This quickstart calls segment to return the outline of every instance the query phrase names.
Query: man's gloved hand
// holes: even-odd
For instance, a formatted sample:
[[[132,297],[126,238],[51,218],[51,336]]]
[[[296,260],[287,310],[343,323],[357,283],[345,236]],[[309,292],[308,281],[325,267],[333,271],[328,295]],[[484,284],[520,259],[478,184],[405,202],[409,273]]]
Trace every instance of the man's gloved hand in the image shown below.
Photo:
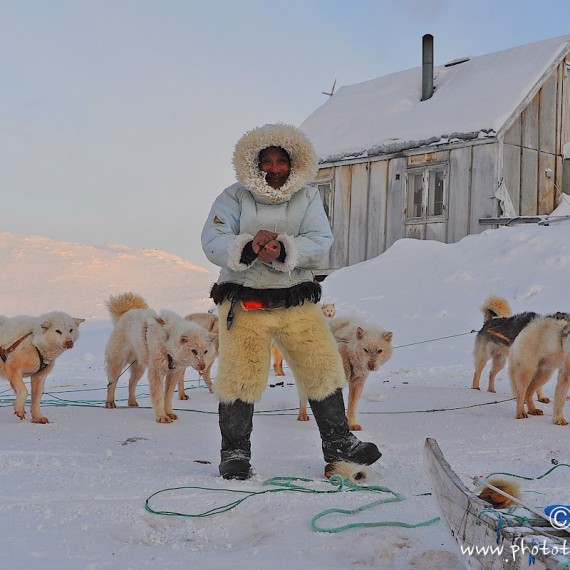
[[[276,258],[279,254],[280,250],[280,246],[275,240],[279,234],[266,230],[259,230],[252,240],[252,247],[253,251],[260,260],[264,261],[268,261],[260,257],[260,253],[264,251],[264,249],[268,243],[273,242],[277,243],[278,248],[277,256],[272,258],[270,261]],[[273,245],[270,249],[274,250],[276,245]]]
[[[259,251],[258,257],[261,261],[266,263],[270,263],[279,257],[281,253],[281,244],[274,239],[265,244],[264,248]]]

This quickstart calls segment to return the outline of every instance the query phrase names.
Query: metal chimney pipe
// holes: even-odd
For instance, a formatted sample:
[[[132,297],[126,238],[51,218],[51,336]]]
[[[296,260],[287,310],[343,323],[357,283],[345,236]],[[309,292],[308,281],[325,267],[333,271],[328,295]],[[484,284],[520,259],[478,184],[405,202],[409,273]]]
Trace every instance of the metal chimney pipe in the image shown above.
[[[433,78],[433,35],[429,34],[425,34],[422,38],[422,95],[421,102],[432,97],[434,91]]]

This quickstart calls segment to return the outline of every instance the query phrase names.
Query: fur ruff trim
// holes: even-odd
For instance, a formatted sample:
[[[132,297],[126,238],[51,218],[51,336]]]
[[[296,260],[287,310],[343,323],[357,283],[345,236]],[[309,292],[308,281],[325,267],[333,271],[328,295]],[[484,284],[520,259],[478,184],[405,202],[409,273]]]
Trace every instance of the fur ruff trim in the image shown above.
[[[276,270],[284,272],[290,272],[297,267],[299,259],[298,254],[298,250],[295,243],[294,238],[286,234],[282,234],[277,236],[277,241],[282,242],[286,252],[285,262],[281,262],[275,259],[272,263],[272,267]]]
[[[238,141],[235,146],[233,156],[233,163],[237,180],[254,195],[257,200],[266,204],[279,204],[287,201],[301,188],[315,177],[318,166],[317,158],[312,143],[302,131],[293,125],[279,123],[256,128],[245,133]],[[281,188],[275,189],[268,185],[259,167],[259,154],[262,150],[272,146],[282,147],[288,154],[291,161],[291,169],[288,179]]]
[[[298,306],[302,305],[306,302],[313,303],[319,303],[321,296],[321,286],[316,282],[304,282],[291,287],[278,289],[256,289],[245,287],[241,285],[229,282],[223,283],[214,283],[210,292],[210,296],[216,305],[220,305],[225,299],[230,300],[234,298],[238,300],[255,300],[262,301],[264,305],[273,308]]]
[[[513,501],[509,498],[494,490],[482,484],[480,487],[478,496],[485,501],[491,503],[493,507],[499,509],[506,508],[512,505]],[[519,483],[513,479],[501,477],[491,477],[485,481],[501,491],[518,499],[521,497],[521,493]]]
[[[218,372],[213,388],[221,403],[231,403],[238,399],[248,403],[257,403],[266,387],[271,358],[270,343],[274,339],[288,363],[301,393],[306,395],[311,400],[321,400],[345,385],[342,362],[326,320],[319,306],[311,303],[285,309],[244,311],[237,303],[231,330],[227,330],[225,325],[230,303],[226,301],[219,307],[219,318],[223,324],[220,328]]]
[[[368,466],[346,461],[338,461],[336,462],[328,463],[325,468],[325,477],[329,479],[335,475],[340,475],[343,479],[347,479],[352,484],[360,484],[370,479],[373,470]]]
[[[254,236],[247,234],[239,234],[232,242],[228,251],[228,268],[237,271],[245,271],[257,260],[254,260],[252,264],[245,264],[240,261],[243,250],[247,243],[253,240]]]

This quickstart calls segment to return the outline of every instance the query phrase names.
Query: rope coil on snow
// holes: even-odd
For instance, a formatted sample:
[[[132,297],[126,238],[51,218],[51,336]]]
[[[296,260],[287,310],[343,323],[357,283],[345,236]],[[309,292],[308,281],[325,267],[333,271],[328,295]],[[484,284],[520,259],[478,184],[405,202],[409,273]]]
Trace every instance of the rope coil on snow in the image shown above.
[[[440,516],[416,524],[394,521],[353,523],[331,528],[325,528],[316,524],[319,519],[329,514],[336,513],[353,515],[381,504],[393,503],[405,500],[402,495],[386,487],[376,486],[368,486],[352,483],[339,475],[334,475],[327,481],[335,488],[327,490],[318,490],[296,483],[301,482],[307,483],[313,480],[297,477],[275,477],[268,479],[262,483],[263,487],[271,485],[275,488],[256,491],[238,490],[225,488],[221,489],[193,486],[176,487],[159,490],[148,497],[145,502],[145,510],[152,514],[190,518],[202,518],[229,511],[251,497],[271,493],[277,493],[287,491],[317,494],[332,494],[336,493],[361,491],[390,494],[392,497],[375,501],[352,510],[331,508],[324,511],[314,516],[311,521],[312,531],[334,533],[354,528],[367,528],[383,526],[393,526],[407,528],[416,528],[422,526],[426,526],[439,522]],[[181,490],[195,490],[218,491],[241,494],[245,496],[226,504],[218,506],[200,513],[188,513],[155,509],[151,504],[151,500],[161,494]],[[425,496],[430,494],[425,493],[417,496]]]

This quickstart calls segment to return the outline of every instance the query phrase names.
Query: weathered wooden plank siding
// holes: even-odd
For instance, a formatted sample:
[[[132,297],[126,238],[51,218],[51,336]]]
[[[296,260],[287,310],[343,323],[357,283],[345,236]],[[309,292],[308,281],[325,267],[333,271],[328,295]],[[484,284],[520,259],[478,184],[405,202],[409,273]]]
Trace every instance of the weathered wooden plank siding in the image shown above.
[[[537,214],[549,214],[556,206],[555,201],[556,197],[555,186],[556,161],[555,156],[557,145],[557,94],[558,74],[556,69],[546,80],[540,90],[539,117],[539,148],[537,185],[538,187]]]
[[[520,115],[516,117],[513,123],[508,129],[505,134],[503,139],[505,143],[515,145],[520,147],[522,143],[522,138],[521,117]]]
[[[387,187],[388,181],[388,160],[372,162],[370,166],[370,184],[368,196],[368,215],[367,222],[368,236],[366,258],[369,259],[377,256],[383,252],[385,248],[386,220]]]
[[[408,222],[405,226],[405,237],[413,239],[421,239],[421,240],[425,239],[426,233],[425,228],[425,223],[412,223]]]
[[[537,215],[538,199],[537,183],[538,179],[538,151],[527,148],[522,148],[521,179],[521,198],[520,211],[521,215]]]
[[[406,158],[396,158],[390,160],[388,177],[389,181],[387,198],[386,237],[386,248],[390,247],[396,241],[404,237],[405,225],[404,218],[406,167]]]
[[[348,265],[348,224],[350,212],[351,165],[335,168],[335,176],[334,183],[335,187],[334,198],[333,225],[333,232],[334,240],[331,253],[331,268],[337,269]]]
[[[503,144],[503,175],[505,185],[514,207],[515,213],[520,214],[521,177],[521,147],[509,144]]]
[[[448,179],[448,213],[446,243],[453,243],[469,234],[469,219],[470,203],[471,181],[471,147],[463,147],[450,152]]]
[[[554,175],[556,167],[556,158],[554,154],[540,152],[538,162],[538,214],[543,215],[550,214],[556,206],[555,201],[555,197]],[[550,171],[550,178],[547,174],[547,170]]]
[[[369,174],[369,166],[367,162],[362,164],[354,164],[352,167],[352,173],[350,199],[349,226],[348,245],[348,263],[351,265],[366,260],[366,250],[368,234],[367,227],[367,212],[368,196]]]
[[[325,181],[332,180],[332,179],[334,175],[334,168],[330,167],[332,168],[323,168],[318,170],[316,177],[317,180],[327,180]]]
[[[528,148],[538,150],[538,130],[539,92],[536,95],[523,111],[521,116],[522,140],[522,146]]]
[[[568,142],[570,142],[570,71],[564,69],[562,76],[562,113],[563,117],[561,123],[561,144],[563,145]],[[566,57],[566,62],[570,62],[570,57]]]
[[[557,75],[554,71],[545,82],[539,92],[539,118],[538,122],[539,136],[539,147],[540,151],[556,154],[556,139],[557,107],[556,101],[557,91]]]
[[[425,223],[425,239],[434,240],[446,243],[446,224],[443,222]]]
[[[479,222],[479,218],[491,217],[495,217],[498,213],[497,201],[494,195],[497,188],[497,170],[496,166],[498,151],[498,143],[492,143],[483,145],[473,145],[472,151],[471,196],[471,205],[469,233],[479,233],[481,229]]]
[[[570,65],[570,56],[567,56],[561,67],[560,87],[561,91],[560,99],[561,103],[561,119],[560,123],[561,141],[560,155],[562,154],[564,144],[570,142],[570,70],[566,69],[566,65]],[[561,166],[557,172],[557,184],[558,188],[570,194],[570,160],[562,160],[560,156],[557,163]]]
[[[561,145],[560,126],[563,115],[561,102],[563,94],[560,83],[563,77],[561,65],[549,75],[539,91],[522,113],[520,119],[520,141],[518,141],[519,133],[519,123],[518,118],[505,134],[503,152],[503,174],[507,188],[516,211],[521,215],[548,214],[556,207],[558,181],[561,175],[556,157]],[[546,169],[553,171],[551,178],[546,175]]]
[[[334,168],[323,168],[318,170],[316,177],[316,179],[325,182],[329,182],[334,190]],[[334,265],[332,263],[333,248],[331,248],[327,257],[323,262],[322,266],[318,269],[323,270],[327,270]],[[333,226],[333,222],[331,219],[331,229]],[[334,207],[333,212],[334,214]]]

